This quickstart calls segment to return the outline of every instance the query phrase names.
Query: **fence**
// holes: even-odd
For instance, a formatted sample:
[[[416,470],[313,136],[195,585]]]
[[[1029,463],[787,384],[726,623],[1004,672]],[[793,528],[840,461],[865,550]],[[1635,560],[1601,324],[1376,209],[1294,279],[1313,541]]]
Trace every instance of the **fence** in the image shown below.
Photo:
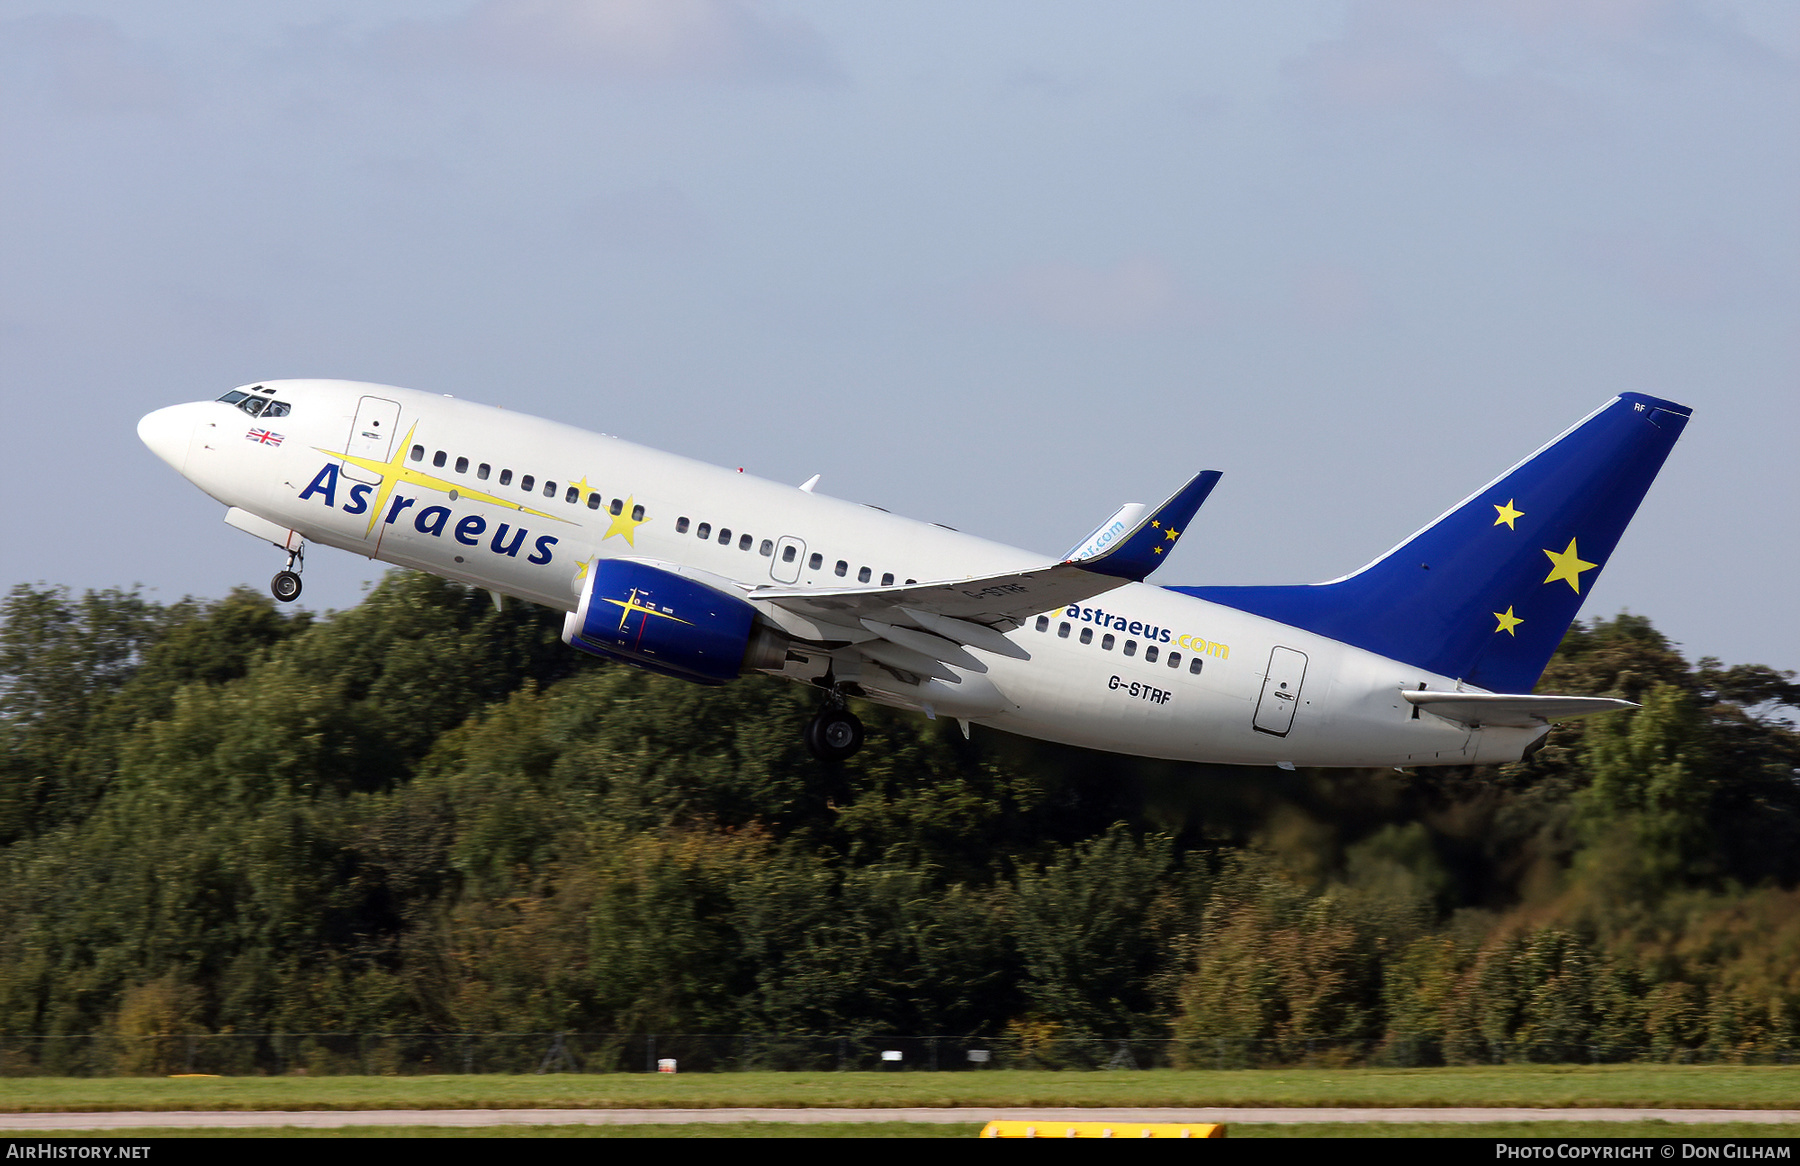
[[[192,1073],[237,1076],[300,1075],[384,1075],[656,1072],[659,1061],[673,1060],[682,1072],[781,1071],[924,1071],[1034,1069],[1101,1069],[1398,1066],[1516,1062],[1601,1063],[1644,1062],[1786,1064],[1800,1061],[1794,1053],[1736,1049],[1666,1049],[1605,1045],[1541,1048],[1523,1042],[1495,1043],[1478,1057],[1446,1058],[1435,1045],[1359,1042],[1276,1042],[1231,1040],[1120,1040],[950,1036],[617,1034],[573,1033],[204,1033],[147,1037],[0,1035],[0,1076],[122,1076]]]

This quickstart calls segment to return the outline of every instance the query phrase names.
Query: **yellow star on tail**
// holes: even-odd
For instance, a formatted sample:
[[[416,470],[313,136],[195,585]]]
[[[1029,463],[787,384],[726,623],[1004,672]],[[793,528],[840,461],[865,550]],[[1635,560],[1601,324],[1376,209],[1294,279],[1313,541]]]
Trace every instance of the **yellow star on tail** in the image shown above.
[[[1596,568],[1597,564],[1582,560],[1578,557],[1576,539],[1572,537],[1566,549],[1561,553],[1544,550],[1554,567],[1544,581],[1546,584],[1560,579],[1568,583],[1575,592],[1580,593],[1580,576],[1582,572]]]
[[[1525,621],[1513,614],[1513,607],[1509,605],[1505,613],[1492,613],[1497,620],[1496,634],[1503,631],[1510,635],[1516,635],[1514,629]]]
[[[1511,529],[1516,530],[1515,522],[1517,518],[1522,517],[1524,512],[1514,509],[1514,500],[1510,498],[1504,505],[1494,504],[1498,515],[1495,521],[1494,526],[1505,524]]]

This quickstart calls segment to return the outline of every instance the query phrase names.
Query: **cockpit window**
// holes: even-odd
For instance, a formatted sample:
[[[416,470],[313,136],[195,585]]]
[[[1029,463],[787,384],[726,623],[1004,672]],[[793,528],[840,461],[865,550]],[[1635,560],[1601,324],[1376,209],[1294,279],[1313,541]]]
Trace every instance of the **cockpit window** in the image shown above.
[[[253,417],[260,416],[271,418],[289,416],[290,408],[288,403],[261,396],[254,396],[239,390],[230,390],[217,399],[219,402],[234,405]]]

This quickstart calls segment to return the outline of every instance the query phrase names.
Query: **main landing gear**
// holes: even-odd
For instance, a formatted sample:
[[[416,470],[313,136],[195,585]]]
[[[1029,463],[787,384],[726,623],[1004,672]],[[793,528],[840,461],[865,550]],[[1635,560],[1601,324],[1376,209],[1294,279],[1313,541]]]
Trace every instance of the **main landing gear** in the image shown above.
[[[842,695],[833,692],[828,704],[809,721],[804,732],[804,740],[809,751],[819,760],[828,763],[842,762],[855,754],[864,742],[864,730],[861,722],[845,705]]]
[[[271,581],[271,591],[275,599],[281,602],[290,602],[298,598],[302,591],[302,582],[300,573],[304,568],[304,543],[289,553],[286,568],[274,575]]]

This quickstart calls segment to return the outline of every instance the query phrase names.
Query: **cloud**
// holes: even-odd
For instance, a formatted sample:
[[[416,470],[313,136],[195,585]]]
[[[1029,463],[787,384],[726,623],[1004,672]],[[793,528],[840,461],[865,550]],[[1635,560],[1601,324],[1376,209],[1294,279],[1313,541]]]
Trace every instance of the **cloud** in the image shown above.
[[[1606,77],[1626,78],[1636,85],[1665,83],[1697,65],[1718,64],[1768,75],[1793,73],[1793,64],[1734,25],[1714,6],[1679,0],[1360,0],[1349,7],[1342,34],[1318,43],[1286,65],[1287,78],[1302,109],[1328,119],[1410,114],[1489,134],[1566,135],[1589,124],[1604,100]]]
[[[741,0],[484,0],[464,15],[445,21],[411,21],[393,26],[377,42],[382,51],[398,59],[532,73],[643,81],[698,79],[750,82],[833,79],[839,74],[821,37],[810,25]]]
[[[969,296],[976,308],[991,316],[1023,318],[1061,329],[1097,334],[1137,333],[1182,324],[1203,325],[1217,316],[1211,304],[1190,293],[1167,266],[1155,258],[1138,255],[1105,268],[1058,261],[1025,265],[976,287]]]
[[[166,112],[176,107],[182,87],[175,76],[153,59],[146,47],[124,36],[112,21],[91,17],[40,14],[0,23],[0,45],[14,79],[49,93],[63,108],[80,113]]]

